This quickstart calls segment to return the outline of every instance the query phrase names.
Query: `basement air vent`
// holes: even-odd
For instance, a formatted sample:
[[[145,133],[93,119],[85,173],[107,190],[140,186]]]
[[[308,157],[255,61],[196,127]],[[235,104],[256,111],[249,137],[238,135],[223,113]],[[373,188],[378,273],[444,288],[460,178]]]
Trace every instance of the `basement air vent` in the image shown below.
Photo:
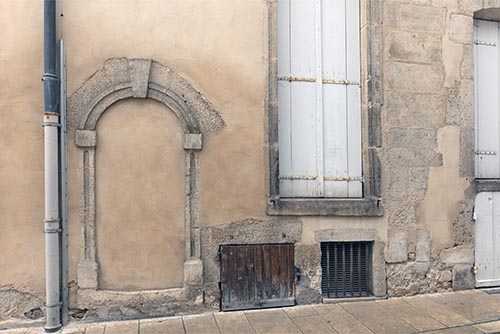
[[[370,295],[371,259],[371,254],[372,242],[327,242],[321,244],[322,290],[323,298],[341,298],[362,297]]]

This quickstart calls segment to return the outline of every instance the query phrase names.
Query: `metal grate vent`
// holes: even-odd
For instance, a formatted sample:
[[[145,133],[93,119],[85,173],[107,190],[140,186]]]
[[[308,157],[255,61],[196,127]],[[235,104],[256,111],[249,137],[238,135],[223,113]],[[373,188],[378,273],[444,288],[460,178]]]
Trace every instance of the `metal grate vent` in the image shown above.
[[[321,244],[322,289],[323,297],[328,298],[340,298],[361,297],[370,295],[370,286],[369,281],[371,269],[371,242],[326,242]]]

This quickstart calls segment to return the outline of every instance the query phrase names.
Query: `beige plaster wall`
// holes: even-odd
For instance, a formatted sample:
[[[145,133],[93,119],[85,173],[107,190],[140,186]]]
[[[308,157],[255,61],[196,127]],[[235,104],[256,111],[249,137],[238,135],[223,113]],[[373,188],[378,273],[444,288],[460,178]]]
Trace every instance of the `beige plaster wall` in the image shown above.
[[[216,136],[205,141],[205,147],[200,159],[201,188],[212,189],[217,196],[202,196],[201,203],[202,224],[219,224],[253,215],[264,215],[265,193],[264,110],[266,69],[265,58],[265,23],[267,7],[265,1],[170,1],[167,6],[163,1],[142,0],[125,4],[121,1],[64,2],[63,34],[68,44],[68,91],[72,92],[108,59],[114,57],[141,57],[154,59],[178,72],[207,97],[221,114],[227,125],[226,129]]]
[[[0,1],[0,21],[3,27],[0,36],[0,67],[3,73],[0,85],[0,111],[3,117],[0,125],[0,290],[10,289],[39,296],[44,293],[44,274],[43,196],[43,133],[41,128],[43,105],[42,101],[43,89],[40,81],[43,66],[41,41],[43,31],[42,2],[24,1],[24,4],[11,1]],[[0,306],[0,318],[2,318],[4,309]]]
[[[96,176],[96,227],[97,255],[99,266],[99,289],[128,290],[155,289],[183,286],[183,266],[185,257],[184,234],[184,166],[183,134],[182,129],[174,113],[163,105],[150,100],[124,100],[110,107],[99,121],[97,129]]]

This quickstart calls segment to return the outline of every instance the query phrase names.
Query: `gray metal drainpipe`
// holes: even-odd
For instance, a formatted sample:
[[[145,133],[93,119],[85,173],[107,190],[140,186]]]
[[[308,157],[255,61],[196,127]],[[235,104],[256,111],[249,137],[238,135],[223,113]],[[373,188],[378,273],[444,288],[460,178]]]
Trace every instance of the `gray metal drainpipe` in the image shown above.
[[[42,78],[44,87],[44,113],[43,117],[44,137],[45,193],[45,217],[44,221],[46,268],[46,321],[45,332],[55,332],[61,328],[60,275],[60,238],[61,230],[59,212],[59,159],[58,134],[59,130],[58,95],[58,88],[59,84],[56,72],[56,0],[44,0],[44,73]]]

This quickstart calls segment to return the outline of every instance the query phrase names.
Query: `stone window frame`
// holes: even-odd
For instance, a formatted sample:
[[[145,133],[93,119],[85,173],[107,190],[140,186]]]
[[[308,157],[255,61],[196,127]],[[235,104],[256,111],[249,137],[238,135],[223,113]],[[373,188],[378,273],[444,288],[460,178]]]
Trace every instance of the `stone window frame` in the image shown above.
[[[381,201],[381,164],[379,158],[379,153],[382,147],[381,110],[383,103],[382,70],[382,23],[381,19],[382,0],[360,0],[360,13],[362,81],[362,131],[363,197],[359,198],[281,198],[279,190],[279,156],[278,133],[277,70],[277,0],[268,0],[268,59],[266,109],[268,124],[268,135],[267,142],[269,157],[267,208],[267,215],[353,216],[382,216],[384,212]]]
[[[83,242],[80,261],[77,268],[77,306],[81,308],[92,308],[114,304],[126,304],[135,301],[145,300],[155,303],[162,303],[166,300],[183,300],[199,304],[203,298],[203,264],[201,256],[201,241],[199,219],[199,155],[204,137],[224,127],[224,121],[206,98],[197,91],[184,79],[167,67],[150,59],[137,59],[115,58],[107,61],[102,68],[80,86],[68,101],[68,130],[74,134],[75,145],[79,156],[78,167],[79,181],[78,188],[81,195],[80,214]],[[114,103],[128,98],[141,99],[150,98],[161,103],[173,112],[179,120],[184,134],[185,166],[185,209],[184,213],[185,237],[184,287],[145,291],[119,291],[99,289],[98,280],[99,275],[96,244],[96,148],[98,143],[96,128],[101,115]]]

